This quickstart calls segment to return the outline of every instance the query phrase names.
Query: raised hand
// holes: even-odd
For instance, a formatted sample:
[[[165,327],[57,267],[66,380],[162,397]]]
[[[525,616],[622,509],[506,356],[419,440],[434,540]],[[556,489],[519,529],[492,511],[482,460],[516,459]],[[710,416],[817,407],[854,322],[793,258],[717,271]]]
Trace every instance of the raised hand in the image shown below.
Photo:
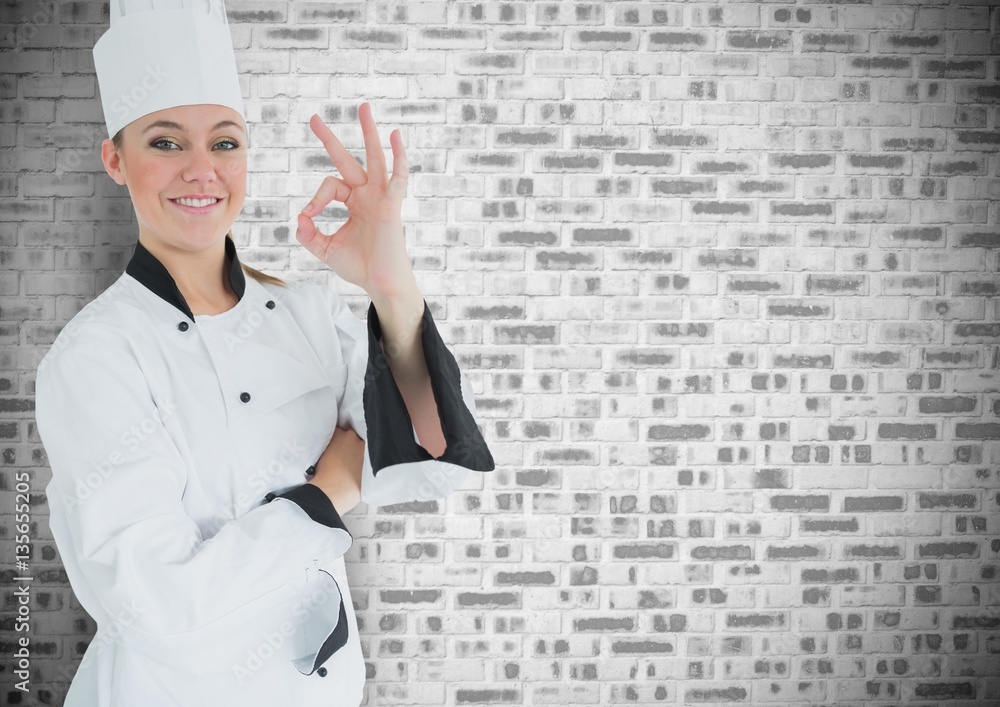
[[[399,129],[390,134],[393,157],[393,175],[389,178],[377,129],[369,102],[364,102],[358,110],[365,142],[367,173],[317,114],[310,118],[310,128],[321,141],[342,178],[326,176],[308,206],[298,215],[297,241],[343,279],[363,288],[372,299],[390,299],[395,293],[415,289],[415,278],[405,246],[401,212],[408,176],[408,165]],[[313,220],[333,199],[344,203],[350,213],[347,221],[331,236],[318,231]]]

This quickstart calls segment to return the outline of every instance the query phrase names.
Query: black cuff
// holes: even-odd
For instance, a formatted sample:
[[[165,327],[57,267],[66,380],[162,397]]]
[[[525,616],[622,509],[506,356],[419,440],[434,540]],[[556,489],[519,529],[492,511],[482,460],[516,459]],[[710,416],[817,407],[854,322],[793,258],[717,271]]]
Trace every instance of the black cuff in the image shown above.
[[[308,515],[314,521],[329,527],[343,530],[351,535],[341,517],[326,493],[315,484],[306,483],[277,495],[270,493],[265,496],[265,501],[270,502],[277,498],[284,498],[292,501],[299,505]]]
[[[353,537],[347,529],[327,494],[314,484],[306,483],[291,489],[281,494],[268,493],[264,500],[269,503],[278,498],[284,498],[298,504],[309,516],[314,521],[332,528],[343,530],[353,542]],[[310,675],[319,670],[321,676],[326,676],[326,669],[319,667],[332,655],[347,643],[349,633],[347,615],[342,591],[333,575],[325,570],[319,569],[328,575],[337,586],[340,594],[340,601],[338,621],[335,628],[325,640],[316,654],[309,672],[304,674]]]
[[[349,636],[347,616],[342,593],[341,591],[339,618],[337,626],[325,640],[317,654],[312,669],[308,674],[312,674],[334,653],[345,645]],[[339,585],[330,573],[325,570],[320,570],[330,576],[337,585],[340,591]]]
[[[493,471],[495,463],[472,414],[465,405],[461,390],[461,374],[457,363],[437,330],[425,300],[420,326],[421,343],[446,444],[445,452],[436,459],[415,440],[412,433],[413,424],[380,345],[382,332],[374,302],[369,305],[368,316],[369,353],[363,397],[367,436],[366,444],[374,476],[383,468],[399,464],[435,460],[450,463],[476,471]]]

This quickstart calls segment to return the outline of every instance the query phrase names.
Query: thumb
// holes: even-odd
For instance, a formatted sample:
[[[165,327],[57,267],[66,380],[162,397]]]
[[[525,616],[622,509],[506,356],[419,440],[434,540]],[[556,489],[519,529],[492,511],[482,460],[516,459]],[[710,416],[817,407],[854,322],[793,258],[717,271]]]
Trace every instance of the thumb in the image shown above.
[[[297,217],[296,239],[308,250],[313,254],[318,256],[318,248],[321,242],[316,238],[318,231],[310,218],[301,213]]]

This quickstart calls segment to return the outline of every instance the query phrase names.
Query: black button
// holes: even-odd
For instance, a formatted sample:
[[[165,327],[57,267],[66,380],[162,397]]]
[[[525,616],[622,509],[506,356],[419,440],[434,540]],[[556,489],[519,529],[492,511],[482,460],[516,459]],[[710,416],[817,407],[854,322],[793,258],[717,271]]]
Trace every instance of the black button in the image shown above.
[[[277,496],[273,492],[269,492],[264,498],[265,502],[269,503],[274,500]]]
[[[327,674],[327,670],[325,667],[321,667],[316,670],[317,674],[321,677],[325,677]]]
[[[243,392],[240,396],[240,400],[245,403],[250,401],[251,397],[249,393],[245,392]]]
[[[316,469],[315,465],[311,465],[306,469],[305,474],[311,476],[315,474]]]
[[[188,323],[185,321],[183,321],[178,324],[178,329],[183,332],[183,331],[187,331],[189,327]]]
[[[270,309],[274,309],[275,305],[274,300],[270,300],[266,302],[266,307]]]

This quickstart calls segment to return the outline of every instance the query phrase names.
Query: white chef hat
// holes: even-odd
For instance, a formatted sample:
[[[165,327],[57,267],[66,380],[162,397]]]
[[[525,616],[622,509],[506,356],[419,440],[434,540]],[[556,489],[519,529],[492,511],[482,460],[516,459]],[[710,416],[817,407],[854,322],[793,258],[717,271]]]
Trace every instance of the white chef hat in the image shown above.
[[[224,0],[110,0],[110,27],[99,39],[92,50],[109,138],[131,122],[153,112],[176,106],[199,104],[217,104],[232,108],[246,119]]]

